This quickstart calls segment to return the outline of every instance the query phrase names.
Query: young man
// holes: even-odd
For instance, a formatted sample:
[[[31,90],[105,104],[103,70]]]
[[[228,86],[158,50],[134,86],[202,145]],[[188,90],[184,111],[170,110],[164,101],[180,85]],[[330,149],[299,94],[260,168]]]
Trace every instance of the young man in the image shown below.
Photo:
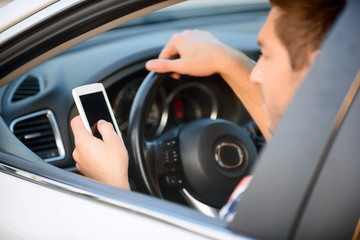
[[[312,63],[320,51],[320,44],[330,27],[345,4],[343,0],[270,0],[272,7],[267,19],[258,36],[258,42],[262,53],[256,65],[244,54],[224,44],[209,33],[196,30],[192,31],[185,31],[180,34],[175,34],[164,48],[157,59],[147,62],[146,69],[160,73],[173,72],[173,78],[179,78],[181,74],[196,76],[208,76],[216,73],[220,74],[233,90],[247,109],[267,140],[271,137],[271,131],[275,130],[276,125],[305,77]],[[103,137],[103,141],[96,138],[86,131],[79,117],[75,117],[71,123],[75,138],[75,148],[73,155],[77,168],[86,176],[114,186],[126,189],[130,189],[128,181],[128,157],[126,149],[119,137],[115,133],[110,123],[102,121],[98,122],[98,128]],[[236,203],[244,187],[230,198]],[[180,56],[176,59],[171,59],[175,56]],[[229,203],[230,208],[235,208]]]

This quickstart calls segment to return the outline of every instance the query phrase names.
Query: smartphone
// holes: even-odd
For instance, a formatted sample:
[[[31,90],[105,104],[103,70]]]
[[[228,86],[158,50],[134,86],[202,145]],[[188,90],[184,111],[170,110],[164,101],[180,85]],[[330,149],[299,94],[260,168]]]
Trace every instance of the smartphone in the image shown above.
[[[99,120],[104,120],[108,122],[112,123],[113,127],[117,134],[121,137],[119,129],[109,102],[108,98],[103,85],[100,83],[91,84],[82,86],[73,89],[72,92],[73,97],[78,110],[86,129],[93,135],[98,138],[102,139],[101,135],[97,128],[97,124]]]

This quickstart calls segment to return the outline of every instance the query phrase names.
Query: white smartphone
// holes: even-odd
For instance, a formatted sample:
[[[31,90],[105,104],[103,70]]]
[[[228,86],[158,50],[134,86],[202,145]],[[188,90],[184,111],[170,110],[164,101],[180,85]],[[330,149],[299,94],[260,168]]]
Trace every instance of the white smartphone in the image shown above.
[[[78,110],[86,129],[96,137],[102,139],[100,134],[97,129],[97,122],[100,120],[104,120],[108,122],[112,123],[113,127],[117,134],[122,138],[115,118],[110,105],[107,95],[103,86],[101,83],[95,83],[93,84],[85,85],[73,89],[72,92],[73,97]]]

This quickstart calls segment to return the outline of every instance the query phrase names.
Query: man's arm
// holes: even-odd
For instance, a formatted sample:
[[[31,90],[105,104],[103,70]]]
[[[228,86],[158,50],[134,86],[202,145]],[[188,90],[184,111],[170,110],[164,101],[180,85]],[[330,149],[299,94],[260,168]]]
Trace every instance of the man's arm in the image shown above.
[[[271,138],[271,134],[268,128],[268,122],[266,114],[263,110],[263,101],[260,96],[259,92],[259,87],[250,81],[250,74],[253,67],[255,63],[243,53],[235,49],[232,49],[227,56],[224,56],[226,64],[225,65],[225,69],[219,72],[222,77],[228,84],[243,104],[259,128],[263,135],[267,141]]]

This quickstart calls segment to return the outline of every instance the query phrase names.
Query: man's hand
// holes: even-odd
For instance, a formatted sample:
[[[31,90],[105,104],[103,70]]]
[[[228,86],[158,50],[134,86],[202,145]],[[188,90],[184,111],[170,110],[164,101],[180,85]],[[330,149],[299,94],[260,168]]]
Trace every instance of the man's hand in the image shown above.
[[[80,172],[86,176],[113,186],[125,189],[130,190],[128,179],[128,153],[120,137],[115,132],[111,123],[101,120],[96,124],[103,140],[96,138],[87,131],[81,120],[80,116],[76,116],[71,122],[71,126],[74,134],[75,142],[75,149],[73,152],[73,157],[76,162],[76,166]]]
[[[188,75],[200,77],[203,76],[207,76],[227,70],[225,58],[234,53],[236,50],[229,47],[208,32],[196,30],[186,30],[181,33],[175,34],[173,36],[161,52],[158,59],[148,61],[146,64],[146,68],[150,71],[154,71],[159,73],[174,72],[173,77],[178,78],[182,75]]]
[[[250,82],[250,73],[255,63],[242,52],[228,46],[206,31],[192,30],[187,30],[173,36],[161,52],[158,59],[151,60],[146,63],[147,70],[159,73],[172,73],[172,78],[179,79],[181,75],[188,75],[198,77],[205,77],[214,74],[220,74],[241,101],[260,129],[265,138],[269,140],[271,135],[267,127],[267,117],[262,109],[263,101],[260,96],[258,87]]]

